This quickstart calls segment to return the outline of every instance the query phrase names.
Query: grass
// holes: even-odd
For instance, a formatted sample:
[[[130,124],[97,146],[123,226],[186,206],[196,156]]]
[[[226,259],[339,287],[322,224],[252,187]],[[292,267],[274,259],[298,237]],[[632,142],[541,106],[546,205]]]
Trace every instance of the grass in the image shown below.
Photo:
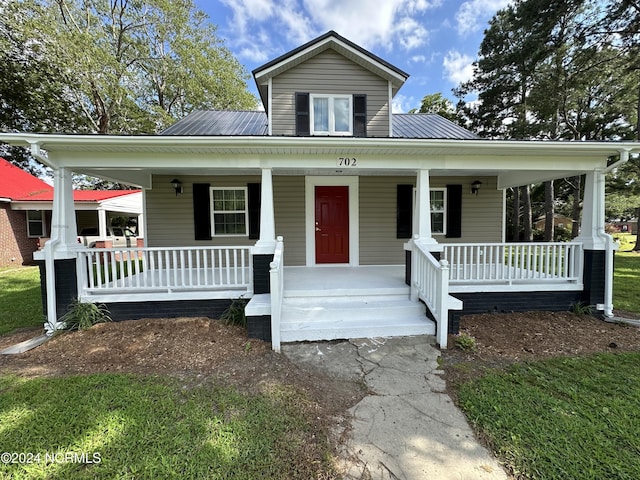
[[[39,271],[37,267],[20,267],[14,268],[0,269],[0,325],[0,336],[19,328],[42,327],[45,320],[42,309]]]
[[[614,272],[614,289],[613,289],[615,309],[640,314],[640,301],[638,297],[640,290],[640,253],[617,252],[615,255]]]
[[[640,477],[640,417],[637,413],[640,409],[640,353],[627,354],[604,354],[586,358],[561,358],[537,363],[516,365],[505,372],[490,374],[478,380],[462,385],[459,395],[460,403],[467,416],[503,460],[511,467],[516,475],[526,478],[551,480],[579,479],[584,480],[609,478],[634,480]]]
[[[253,478],[317,478],[318,473],[330,471],[328,447],[320,438],[316,439],[321,453],[319,461],[301,462],[301,445],[314,433],[308,421],[307,402],[303,396],[284,387],[274,387],[261,395],[244,395],[233,389],[210,386],[187,388],[174,379],[112,374],[28,379],[11,376],[0,377],[0,434],[3,452],[27,452],[40,455],[40,461],[29,464],[0,464],[0,478],[90,479],[133,478],[147,479],[164,478],[248,479]],[[53,453],[56,459],[73,459],[65,461],[50,461]]]

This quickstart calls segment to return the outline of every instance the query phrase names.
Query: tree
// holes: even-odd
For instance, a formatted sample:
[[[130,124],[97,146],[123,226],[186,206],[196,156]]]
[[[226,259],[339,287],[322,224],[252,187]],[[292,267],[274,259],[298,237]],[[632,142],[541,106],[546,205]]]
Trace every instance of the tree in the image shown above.
[[[228,108],[255,108],[256,100],[247,90],[248,75],[215,34],[215,27],[207,21],[206,15],[195,8],[192,0],[27,0],[13,3],[12,9],[22,18],[27,18],[23,25],[25,36],[31,37],[60,68],[59,73],[69,98],[81,113],[87,129],[96,133],[154,133],[195,109]]]
[[[638,56],[632,58],[632,51],[624,46],[614,34],[605,35],[595,32],[601,18],[608,18],[607,12],[614,11],[619,17],[620,31],[634,31],[626,24],[629,10],[639,5],[631,0],[622,1],[626,6],[620,10],[613,9],[613,4],[604,10],[603,2],[595,0],[518,0],[493,18],[482,42],[473,80],[460,86],[456,93],[460,98],[472,91],[478,91],[478,101],[475,107],[466,106],[465,111],[480,134],[493,138],[523,138],[589,140],[632,138],[638,115],[633,106],[638,104],[638,77],[625,66],[638,64]],[[577,177],[561,186],[573,185],[573,191],[564,198],[572,197],[574,225],[578,223],[580,212],[581,178]],[[547,183],[546,213],[548,229],[552,228],[553,209],[556,202],[550,200],[552,184]],[[523,198],[526,207],[528,201],[525,188]],[[551,238],[552,232],[547,232],[546,238]],[[519,211],[519,206],[514,206],[514,211]]]
[[[435,93],[424,96],[419,109],[413,109],[408,112],[411,114],[418,113],[437,114],[449,120],[457,123],[459,121],[456,114],[456,110],[452,102],[443,97],[441,93]]]

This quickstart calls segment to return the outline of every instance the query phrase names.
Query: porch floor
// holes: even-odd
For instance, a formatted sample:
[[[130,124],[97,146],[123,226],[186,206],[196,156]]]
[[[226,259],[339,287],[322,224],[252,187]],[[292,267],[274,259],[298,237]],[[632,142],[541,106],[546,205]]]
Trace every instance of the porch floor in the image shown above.
[[[404,266],[367,266],[353,267],[332,266],[328,267],[284,267],[284,289],[281,326],[281,342],[372,337],[384,337],[435,334],[435,324],[426,317],[426,308],[423,304],[409,300],[410,289],[404,282]]]
[[[364,294],[409,294],[410,290],[404,281],[405,267],[400,265],[392,265],[388,266],[360,266],[356,267],[340,266],[314,267],[284,267],[284,297],[301,296],[326,296],[330,295],[341,296]]]

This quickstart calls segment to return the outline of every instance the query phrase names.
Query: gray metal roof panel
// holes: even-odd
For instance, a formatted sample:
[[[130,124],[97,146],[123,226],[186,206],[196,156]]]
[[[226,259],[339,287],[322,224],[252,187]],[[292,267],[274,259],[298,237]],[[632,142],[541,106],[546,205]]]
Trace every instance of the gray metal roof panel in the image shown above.
[[[209,136],[256,136],[267,135],[268,131],[268,122],[265,112],[257,111],[195,111],[177,122],[162,132],[161,135]]]
[[[427,139],[479,139],[480,137],[468,130],[452,122],[437,114],[393,114],[393,137],[402,138]]]

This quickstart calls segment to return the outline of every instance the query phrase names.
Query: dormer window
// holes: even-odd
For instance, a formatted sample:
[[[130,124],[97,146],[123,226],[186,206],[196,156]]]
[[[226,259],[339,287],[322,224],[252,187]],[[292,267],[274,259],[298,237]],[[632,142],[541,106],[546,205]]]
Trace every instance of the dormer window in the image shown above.
[[[311,110],[310,115],[311,135],[351,135],[353,130],[352,96],[348,95],[320,95],[310,94],[310,101]]]
[[[298,92],[295,95],[295,117],[296,135],[301,136],[315,135],[320,136],[344,136],[367,137],[367,107],[366,94],[347,95],[343,94],[313,94]]]

